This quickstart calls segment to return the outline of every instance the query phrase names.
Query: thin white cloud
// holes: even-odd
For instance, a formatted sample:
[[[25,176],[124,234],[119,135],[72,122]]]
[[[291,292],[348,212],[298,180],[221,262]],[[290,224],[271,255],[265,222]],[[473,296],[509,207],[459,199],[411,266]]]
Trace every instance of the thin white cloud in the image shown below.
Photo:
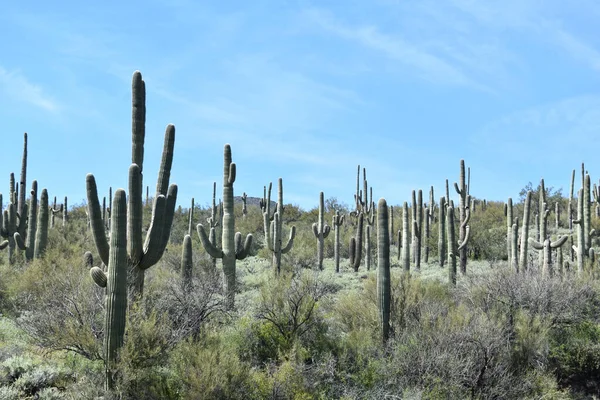
[[[0,66],[0,89],[10,98],[36,106],[45,110],[54,112],[59,109],[58,103],[51,97],[45,94],[41,86],[35,84],[29,81],[23,74],[18,71],[9,71]]]
[[[446,60],[428,51],[426,47],[412,44],[400,36],[383,33],[379,28],[371,25],[352,27],[346,25],[338,21],[327,13],[317,9],[309,9],[304,12],[307,17],[323,29],[345,39],[354,41],[368,48],[381,53],[387,57],[407,66],[415,69],[422,78],[437,83],[464,86],[471,86],[481,89],[486,89],[468,77],[462,70]]]

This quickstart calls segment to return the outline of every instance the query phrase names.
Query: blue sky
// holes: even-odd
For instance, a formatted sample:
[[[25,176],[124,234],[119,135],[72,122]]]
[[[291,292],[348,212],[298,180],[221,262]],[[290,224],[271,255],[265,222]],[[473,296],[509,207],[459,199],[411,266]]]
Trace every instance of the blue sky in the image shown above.
[[[309,209],[317,205],[319,192],[351,205],[358,164],[366,167],[375,200],[384,196],[391,205],[409,200],[412,189],[436,187],[436,200],[443,192],[445,179],[458,180],[460,158],[471,168],[471,195],[495,201],[517,196],[521,188],[544,177],[547,185],[568,192],[571,172],[585,162],[594,182],[599,180],[598,152],[600,137],[600,8],[598,1],[433,0],[195,2],[186,0],[150,0],[142,2],[42,2],[5,2],[0,13],[0,109],[2,152],[0,167],[1,192],[7,194],[9,172],[19,172],[23,131],[29,134],[28,187],[33,178],[53,196],[69,197],[71,205],[85,201],[85,173],[94,172],[100,189],[125,187],[130,157],[131,77],[134,70],[141,70],[147,86],[147,128],[144,184],[155,187],[165,125],[173,122],[177,129],[172,180],[179,184],[179,203],[187,207],[192,196],[201,206],[210,203],[213,180],[221,184],[223,144],[230,142],[238,169],[235,193],[262,196],[262,186],[283,176],[285,201]]]

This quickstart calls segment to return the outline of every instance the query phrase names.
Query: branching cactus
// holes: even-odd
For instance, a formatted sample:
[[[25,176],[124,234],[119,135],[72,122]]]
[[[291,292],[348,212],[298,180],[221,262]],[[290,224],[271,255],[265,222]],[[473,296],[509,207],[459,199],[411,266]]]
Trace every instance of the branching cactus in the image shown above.
[[[455,189],[460,198],[459,207],[459,219],[460,223],[459,230],[459,240],[461,244],[459,252],[460,264],[460,270],[462,274],[466,274],[467,258],[467,247],[468,241],[467,228],[470,215],[469,207],[470,203],[470,197],[469,193],[470,189],[465,180],[465,165],[464,160],[460,160],[460,178],[459,183],[454,183]],[[470,183],[470,168],[469,170],[469,185]]]
[[[552,250],[560,247],[566,243],[568,236],[561,236],[557,241],[552,241],[549,239],[545,239],[543,243],[536,241],[532,238],[529,238],[529,242],[532,247],[537,250],[541,252],[543,256],[542,269],[542,275],[547,276],[553,276],[552,259]]]
[[[519,260],[519,267],[523,269],[523,271],[527,271],[528,267],[527,261],[528,251],[528,242],[530,222],[531,205],[532,191],[528,191],[526,197],[524,204],[524,210],[522,226],[521,235],[521,242]]]
[[[63,205],[57,206],[56,199],[56,195],[54,198],[52,207],[50,209],[50,228],[54,228],[55,218],[55,214],[63,212]]]
[[[16,243],[20,249],[25,251],[26,260],[31,261],[34,257],[36,232],[37,230],[37,213],[38,207],[37,182],[35,179],[32,183],[29,206],[27,234],[25,238],[22,237],[18,231],[13,235]]]
[[[312,226],[313,233],[317,241],[317,258],[319,270],[323,270],[324,246],[324,241],[328,236],[330,232],[330,226],[325,223],[324,210],[324,193],[320,191],[319,202],[319,206],[318,223],[313,223]]]
[[[374,205],[372,198],[372,187],[369,192],[368,182],[366,176],[366,168],[363,168],[363,190],[360,189],[360,166],[359,164],[357,169],[356,192],[354,196],[355,204],[355,210],[350,213],[351,217],[356,217],[358,221],[356,233],[354,238],[351,238],[350,247],[350,262],[356,272],[358,271],[361,262],[363,246],[363,230],[365,219],[367,219],[367,225],[373,225],[374,221],[373,211]],[[370,263],[370,247],[366,253],[366,257]]]
[[[446,260],[447,239],[446,236],[446,206],[445,208],[446,201],[446,197],[441,197],[440,200],[439,214],[438,235],[438,252],[439,266],[443,268]]]
[[[377,280],[377,289],[378,305],[380,316],[380,320],[382,336],[382,341],[384,344],[388,341],[390,334],[390,318],[391,296],[390,252],[390,248],[388,210],[386,200],[382,198],[378,203],[378,210],[377,217],[378,221],[377,228],[378,269]]]
[[[146,112],[145,103],[146,94],[145,85],[140,72],[136,71],[133,76],[132,89],[132,163],[129,168],[129,192],[126,211],[127,229],[127,246],[125,256],[130,267],[129,293],[132,299],[140,298],[143,294],[144,278],[144,271],[157,263],[162,256],[169,240],[177,196],[177,184],[169,184],[175,137],[175,128],[172,124],[167,125],[156,189],[156,194],[153,201],[151,221],[144,242],[142,237],[143,221],[143,183],[142,178],[143,168]],[[94,241],[101,260],[106,266],[109,262],[109,255],[111,248],[107,239],[99,201],[96,182],[93,174],[87,174],[86,180],[88,207]],[[113,232],[113,225],[116,211],[113,204],[111,212],[111,232]]]
[[[333,217],[332,222],[333,228],[335,232],[334,243],[334,255],[335,269],[336,273],[339,273],[339,269],[340,253],[339,249],[340,245],[340,229],[344,222],[345,215],[340,215],[338,210]]]
[[[465,230],[465,237],[461,242],[460,238],[459,241],[456,240],[454,216],[454,208],[451,204],[447,210],[447,219],[446,224],[447,228],[448,248],[449,280],[451,284],[456,285],[457,265],[457,258],[468,242],[470,234],[470,230],[468,225],[462,226],[460,228]],[[468,223],[468,217],[464,223]]]
[[[232,162],[231,146],[227,143],[224,147],[223,198],[222,236],[221,247],[217,247],[210,242],[203,225],[198,223],[197,229],[202,244],[211,257],[222,259],[223,271],[225,279],[226,307],[229,309],[233,309],[235,302],[236,280],[236,260],[241,260],[247,257],[249,254],[253,238],[252,234],[248,234],[242,246],[242,234],[235,231],[234,194],[234,190],[233,185],[236,178],[236,164]]]
[[[265,202],[265,211],[263,214],[263,227],[265,234],[265,239],[268,249],[273,253],[272,262],[275,274],[279,275],[281,271],[281,259],[282,255],[287,253],[292,249],[296,231],[295,226],[292,226],[287,244],[283,246],[283,216],[284,212],[283,197],[283,187],[282,178],[278,179],[278,199],[275,211],[271,220],[270,213],[270,205],[271,201],[270,196],[272,184],[269,184],[268,196]]]
[[[106,373],[105,382],[107,391],[113,389],[114,385],[115,366],[119,350],[123,344],[126,321],[126,314],[128,298],[127,290],[128,282],[128,245],[127,234],[128,216],[126,194],[123,189],[118,189],[115,193],[112,205],[113,210],[111,223],[110,242],[106,243],[108,252],[108,269],[106,273],[99,267],[90,268],[90,274],[95,283],[106,290],[106,307],[104,337],[105,369]],[[96,199],[98,222],[102,222],[100,218],[99,204]]]

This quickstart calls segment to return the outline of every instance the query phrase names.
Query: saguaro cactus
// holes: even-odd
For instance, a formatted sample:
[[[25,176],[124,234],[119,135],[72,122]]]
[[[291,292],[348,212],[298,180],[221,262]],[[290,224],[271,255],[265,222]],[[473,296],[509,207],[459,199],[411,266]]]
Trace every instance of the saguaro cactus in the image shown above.
[[[317,241],[317,258],[318,266],[319,270],[323,270],[324,246],[324,241],[328,236],[330,232],[330,226],[325,223],[324,212],[324,193],[320,191],[319,204],[319,208],[318,223],[313,223],[312,227],[313,233]]]
[[[212,200],[211,217],[207,218],[207,221],[209,229],[209,241],[214,247],[218,247],[217,240],[217,235],[216,230],[220,223],[219,221],[223,218],[218,209],[216,202],[216,182],[213,182],[213,193]],[[216,269],[216,258],[211,256],[211,262]],[[216,217],[219,212],[219,218]]]
[[[354,196],[355,204],[355,210],[350,213],[351,217],[356,217],[358,222],[355,237],[351,238],[350,245],[350,261],[355,271],[358,271],[361,262],[363,246],[363,228],[365,217],[367,220],[367,225],[371,225],[374,223],[373,208],[374,204],[372,200],[372,187],[370,190],[370,198],[369,195],[369,189],[366,177],[366,168],[363,168],[363,190],[360,189],[360,166],[359,164],[357,169],[356,192]],[[370,262],[370,247],[366,253],[366,257]]]
[[[333,217],[332,224],[334,228],[335,234],[334,241],[335,239],[334,246],[334,257],[335,267],[336,273],[339,273],[339,267],[340,255],[339,251],[340,243],[340,227],[344,224],[345,215],[340,215],[338,210]]]
[[[445,208],[446,201],[446,197],[441,197],[440,200],[439,214],[438,237],[438,250],[439,266],[443,268],[444,264],[446,260],[446,249],[447,245],[446,230],[446,206]]]
[[[244,220],[247,216],[247,195],[244,191],[241,197],[242,203],[242,213]]]
[[[459,219],[460,223],[459,230],[459,240],[461,244],[459,251],[460,265],[460,270],[462,274],[466,274],[467,258],[467,249],[468,239],[467,230],[470,213],[469,206],[471,202],[469,192],[470,192],[470,188],[465,181],[465,165],[464,160],[460,160],[460,178],[459,183],[454,183],[455,190],[460,197],[459,208]],[[469,170],[469,185],[470,183],[470,168]]]
[[[410,270],[410,260],[409,227],[409,211],[407,202],[403,202],[403,216],[402,233],[401,237],[402,241],[402,245],[401,252],[402,252],[401,261],[403,268],[406,272]]]
[[[113,388],[113,380],[115,364],[119,350],[123,344],[126,322],[126,314],[128,298],[127,293],[128,259],[127,248],[128,244],[127,237],[127,221],[128,217],[126,195],[124,189],[118,189],[115,193],[112,205],[110,243],[107,243],[108,251],[108,270],[106,274],[100,267],[93,267],[89,270],[93,280],[98,286],[106,288],[106,306],[104,340],[105,366],[106,375],[105,379],[106,389],[109,390]],[[98,214],[100,215],[98,203]]]
[[[508,202],[504,204],[504,215],[506,216],[507,228],[507,256],[510,261],[512,253],[512,227],[514,219],[513,214],[513,203],[512,198],[508,198]]]
[[[380,320],[382,335],[382,341],[384,344],[388,341],[390,332],[390,316],[391,294],[390,253],[390,246],[387,203],[385,199],[381,198],[378,203],[378,208],[377,219],[378,221],[377,228],[378,269],[377,284],[378,303],[380,315]]]
[[[531,202],[532,195],[532,191],[528,191],[526,197],[524,204],[524,210],[522,226],[521,235],[521,241],[519,261],[519,267],[526,271],[528,268],[527,260],[528,252],[528,242],[530,222]]]
[[[542,274],[552,276],[553,274],[551,252],[551,250],[562,246],[567,240],[569,236],[563,236],[554,242],[549,239],[545,239],[542,243],[536,241],[532,238],[529,238],[529,242],[532,246],[535,249],[542,252],[543,257],[542,266]]]
[[[278,199],[275,211],[272,216],[270,215],[271,199],[271,193],[272,183],[269,183],[268,197],[264,200],[263,226],[267,248],[273,253],[272,262],[275,274],[279,276],[281,269],[281,259],[282,255],[287,253],[292,249],[296,231],[295,225],[291,227],[287,244],[283,246],[283,216],[285,208],[283,204],[283,187],[282,178],[278,179]]]
[[[233,309],[235,301],[236,279],[236,260],[241,260],[247,257],[250,251],[253,237],[251,233],[247,235],[244,245],[242,245],[242,238],[241,233],[235,231],[234,196],[234,190],[233,185],[236,178],[236,164],[232,162],[231,148],[229,144],[224,145],[223,184],[223,206],[222,229],[222,237],[221,248],[213,245],[210,241],[202,224],[198,224],[197,228],[200,239],[205,249],[212,257],[221,259],[225,278],[226,306],[229,309]]]
[[[16,242],[20,249],[25,251],[26,260],[31,261],[34,257],[36,232],[38,227],[37,222],[37,211],[38,207],[37,188],[37,181],[33,180],[30,198],[28,220],[27,234],[25,240],[18,231],[14,235],[15,242]],[[47,233],[43,236],[47,237]]]
[[[181,271],[182,285],[185,292],[191,289],[192,275],[193,260],[192,243],[191,235],[187,233],[184,237],[182,249]]]
[[[177,193],[177,185],[169,183],[175,137],[175,127],[169,123],[166,129],[161,162],[159,169],[156,191],[153,204],[151,222],[147,232],[145,242],[142,241],[143,218],[143,187],[142,176],[143,168],[146,112],[145,103],[146,94],[145,85],[140,72],[136,71],[133,76],[132,89],[132,163],[129,168],[129,191],[127,209],[127,256],[130,269],[129,293],[133,300],[143,295],[144,271],[157,263],[163,254],[168,242],[174,215]],[[106,233],[99,202],[95,178],[93,174],[87,174],[86,179],[88,209],[94,239],[101,261],[108,266],[110,247],[106,237]],[[111,211],[111,233],[115,212],[114,207]]]
[[[514,271],[517,273],[519,272],[518,245],[518,218],[515,218],[515,221],[512,226],[511,231],[511,244],[510,249],[511,253],[509,257],[511,261],[511,265]]]

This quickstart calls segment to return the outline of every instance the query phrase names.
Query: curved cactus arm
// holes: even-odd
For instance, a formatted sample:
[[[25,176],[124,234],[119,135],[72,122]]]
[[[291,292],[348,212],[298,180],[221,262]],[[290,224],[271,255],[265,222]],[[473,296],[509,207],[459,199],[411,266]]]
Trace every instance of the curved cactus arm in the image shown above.
[[[539,242],[534,239],[530,237],[528,240],[529,243],[534,249],[539,250],[543,250],[544,248],[544,244]]]
[[[550,247],[553,248],[557,248],[562,246],[567,241],[568,237],[569,236],[563,236],[554,241],[555,242],[550,242]]]
[[[178,189],[177,184],[171,184],[168,190],[166,199],[165,212],[165,217],[163,225],[162,234],[162,239],[160,248],[161,250],[158,258],[155,263],[161,258],[167,245],[169,240],[173,222],[175,212]]]
[[[16,243],[20,250],[26,251],[28,249],[22,237],[19,233],[20,232],[15,232],[14,235],[14,239]]]
[[[108,264],[109,258],[109,244],[107,240],[105,228],[97,192],[97,186],[93,174],[88,174],[86,177],[86,188],[88,203],[88,213],[91,225],[92,235],[101,260],[104,264]]]
[[[265,242],[267,246],[267,247],[270,251],[274,251],[273,241],[274,239],[274,222],[276,221],[270,221],[270,218],[268,212],[265,212],[263,215],[264,228],[265,234]]]
[[[233,184],[235,182],[236,176],[236,164],[232,162],[231,163],[229,166],[228,182],[229,184]]]
[[[458,185],[458,183],[454,182],[454,186],[455,190],[457,193],[457,194],[462,195],[462,191],[460,189]]]
[[[174,153],[175,131],[175,125],[169,124],[166,128],[161,163],[159,169],[157,184],[157,195],[159,194],[166,195],[169,188],[170,175]],[[141,200],[141,195],[139,199]]]
[[[107,284],[108,278],[107,274],[100,268],[98,267],[92,267],[89,272],[91,277],[96,284],[97,285],[102,288],[106,288]]]
[[[138,266],[144,270],[150,267],[152,261],[156,260],[160,252],[160,247],[162,240],[162,232],[166,215],[165,210],[167,200],[164,195],[158,195],[155,199],[150,226],[145,240],[142,258]]]
[[[93,256],[91,252],[90,251],[86,251],[83,256],[84,266],[85,266],[89,269],[91,269],[93,266]]]
[[[282,254],[285,254],[289,252],[293,246],[294,238],[295,240],[296,231],[296,227],[294,226],[292,226],[289,237],[288,242],[285,247],[282,248],[281,251]]]
[[[249,256],[253,240],[253,234],[248,234],[243,245],[241,240],[242,236],[240,232],[237,232],[235,238],[235,251],[237,260],[242,260]]]
[[[466,229],[465,238],[457,249],[458,250],[460,250],[465,247],[468,243],[470,236],[470,226],[468,225],[467,224]]]
[[[10,241],[6,240],[2,242],[0,242],[0,250],[2,250],[6,248],[9,244],[9,242]]]
[[[469,223],[471,216],[470,210],[469,208],[465,208],[465,221],[461,224],[461,228],[464,227],[466,228],[468,223]]]
[[[331,230],[331,227],[329,225],[325,224],[324,226],[323,237],[324,239],[327,238]]]
[[[590,237],[596,237],[600,236],[600,231],[598,231],[595,229],[591,229],[589,233]]]
[[[313,223],[312,226],[312,230],[315,237],[316,238],[318,239],[319,237],[319,228],[317,223]]]
[[[202,244],[205,249],[210,256],[214,258],[223,258],[223,251],[215,246],[211,243],[202,224],[197,224],[197,231]]]

